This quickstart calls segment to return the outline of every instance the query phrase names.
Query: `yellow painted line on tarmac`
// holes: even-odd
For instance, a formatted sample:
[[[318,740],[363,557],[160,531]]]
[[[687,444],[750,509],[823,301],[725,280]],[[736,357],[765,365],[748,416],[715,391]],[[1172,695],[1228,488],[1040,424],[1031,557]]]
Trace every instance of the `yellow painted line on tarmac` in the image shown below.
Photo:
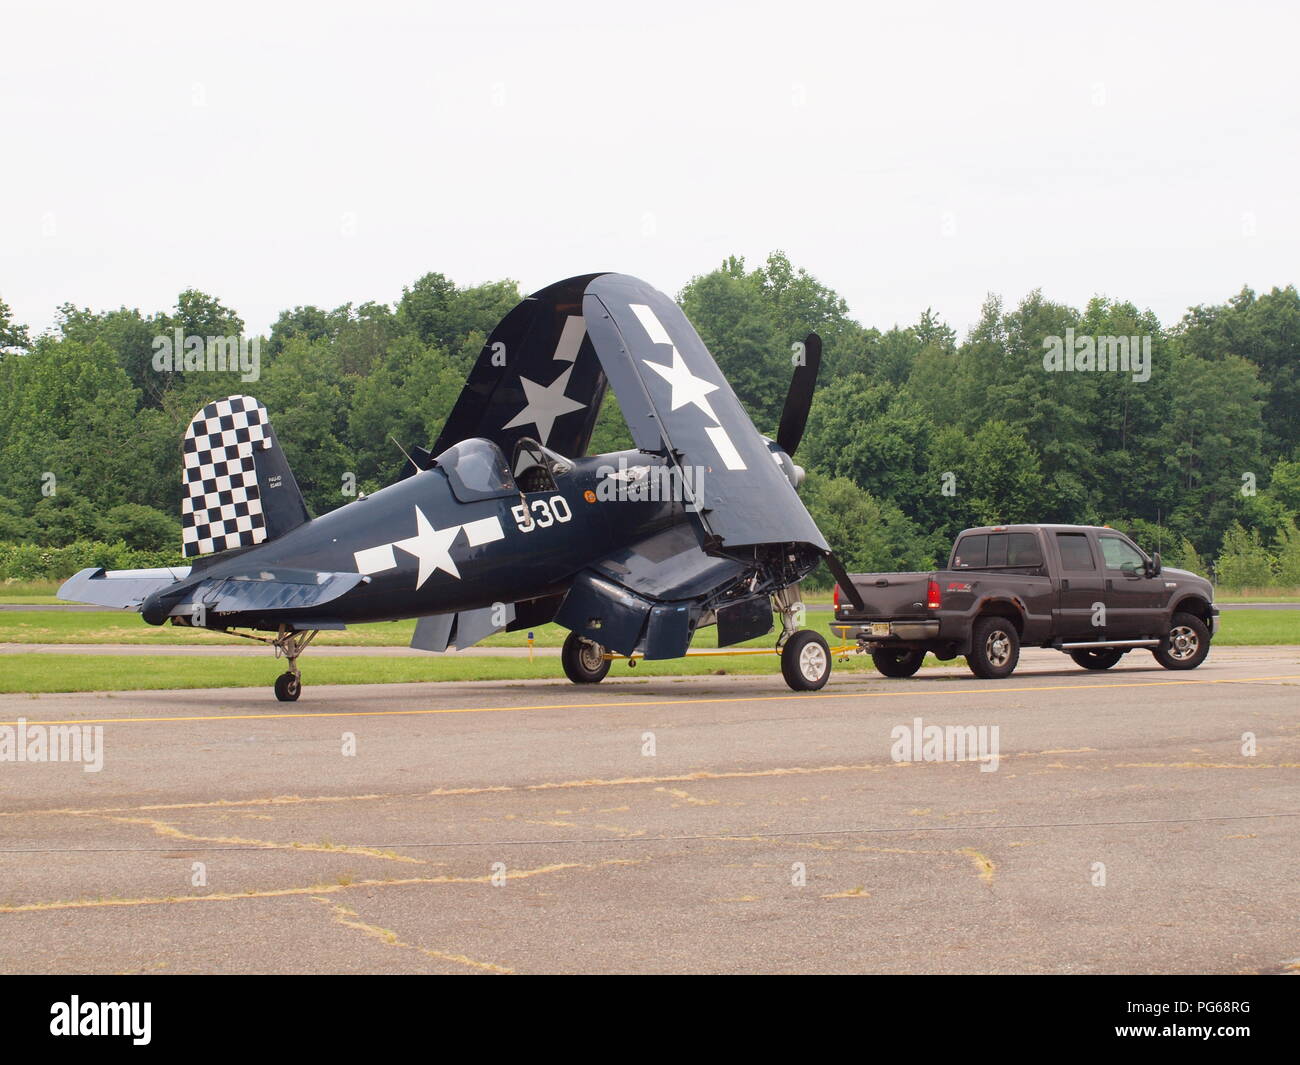
[[[559,710],[611,709],[687,705],[756,703],[791,700],[879,699],[931,696],[1013,695],[1026,692],[1087,691],[1153,687],[1261,683],[1300,679],[1300,674],[1257,677],[1196,680],[1090,683],[989,688],[951,689],[921,688],[880,692],[837,692],[787,693],[779,695],[633,700],[563,704],[543,704],[398,710],[296,712],[46,720],[23,719],[27,726],[157,723],[192,723],[225,721],[406,716]],[[19,721],[6,721],[1,726],[17,726]]]

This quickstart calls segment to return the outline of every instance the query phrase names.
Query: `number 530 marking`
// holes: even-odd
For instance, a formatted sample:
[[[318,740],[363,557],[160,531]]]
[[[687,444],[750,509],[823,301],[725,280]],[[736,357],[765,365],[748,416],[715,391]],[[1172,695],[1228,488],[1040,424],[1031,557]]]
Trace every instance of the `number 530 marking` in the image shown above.
[[[537,528],[547,528],[556,523],[565,523],[571,520],[572,512],[564,497],[557,495],[549,498],[536,500],[531,503],[531,514],[529,505],[523,504],[512,507],[512,514],[520,531],[527,533]]]

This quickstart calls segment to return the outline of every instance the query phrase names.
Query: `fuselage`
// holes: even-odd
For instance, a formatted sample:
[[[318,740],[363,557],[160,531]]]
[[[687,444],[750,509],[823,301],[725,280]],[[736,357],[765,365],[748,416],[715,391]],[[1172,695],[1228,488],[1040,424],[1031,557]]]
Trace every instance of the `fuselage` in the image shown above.
[[[366,580],[323,607],[298,611],[304,618],[324,616],[344,623],[383,621],[472,609],[544,596],[565,589],[575,573],[595,559],[670,525],[692,519],[683,502],[660,498],[638,499],[635,491],[615,491],[618,470],[663,471],[664,458],[632,451],[568,461],[544,489],[502,491],[493,498],[463,499],[465,487],[440,466],[422,471],[310,521],[274,541],[196,566],[191,579],[282,569],[328,573],[364,573]],[[296,621],[293,611],[276,611],[273,617],[227,615],[208,618],[209,626],[269,628]],[[666,493],[651,490],[643,494],[660,497]]]

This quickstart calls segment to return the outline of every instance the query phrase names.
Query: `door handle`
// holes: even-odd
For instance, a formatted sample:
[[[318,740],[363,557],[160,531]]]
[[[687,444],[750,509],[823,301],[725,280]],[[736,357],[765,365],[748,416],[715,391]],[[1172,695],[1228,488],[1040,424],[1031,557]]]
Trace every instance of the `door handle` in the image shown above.
[[[1064,578],[1060,582],[1060,588],[1063,590],[1069,590],[1069,580]]]

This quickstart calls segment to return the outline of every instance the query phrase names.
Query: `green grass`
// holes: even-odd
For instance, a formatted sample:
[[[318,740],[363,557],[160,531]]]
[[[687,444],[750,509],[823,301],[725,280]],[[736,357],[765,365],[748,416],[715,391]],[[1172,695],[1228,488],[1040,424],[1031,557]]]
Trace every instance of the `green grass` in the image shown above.
[[[282,661],[244,656],[206,656],[191,658],[176,656],[40,655],[0,654],[0,693],[36,693],[225,687],[269,687],[286,667]],[[538,658],[531,662],[524,658],[461,657],[429,658],[338,657],[303,659],[305,685],[540,679],[564,679],[558,657]],[[633,670],[624,662],[614,662],[610,675],[637,678],[743,674],[781,676],[776,655],[755,655],[730,658],[683,659],[639,664]],[[848,662],[835,664],[836,671],[875,672],[867,656],[856,656]]]
[[[147,626],[136,614],[118,611],[96,612],[39,612],[0,612],[0,643],[40,643],[156,645],[231,645],[234,638],[206,630],[172,626]],[[1216,642],[1225,645],[1300,644],[1300,611],[1233,610],[1222,613],[1220,632]],[[357,625],[344,632],[323,632],[315,641],[320,645],[365,647],[408,646],[416,622],[406,621]],[[567,631],[552,623],[535,629],[535,647],[561,647]],[[494,634],[480,644],[486,647],[527,647],[527,632]],[[830,633],[831,614],[822,612],[809,613],[807,622],[834,643],[840,641]],[[695,645],[699,649],[716,648],[716,628],[701,630]],[[742,646],[770,646],[774,638],[771,633]]]
[[[1278,611],[1241,609],[1223,612],[1220,616],[1220,628],[1213,642],[1222,646],[1291,645],[1300,644],[1300,610],[1286,610]]]
[[[42,643],[160,645],[231,644],[235,638],[203,629],[168,625],[156,627],[145,624],[137,614],[119,611],[93,612],[0,612],[0,643]],[[319,645],[363,647],[408,646],[415,626],[415,620],[356,625],[343,632],[322,632],[314,642]],[[568,632],[554,623],[534,628],[534,647],[561,647]],[[480,643],[486,647],[527,647],[527,631],[495,634]],[[830,640],[830,613],[809,613],[808,622]],[[708,628],[699,634],[695,645],[701,649],[716,648],[716,628]],[[746,646],[770,646],[774,640],[774,633],[759,638]]]
[[[267,656],[149,656],[0,654],[0,693],[22,693],[270,686],[285,665]],[[309,651],[303,662],[308,684],[336,684],[539,679],[560,679],[564,675],[557,657],[540,657],[531,662],[522,657],[454,656],[389,657],[312,657]],[[775,654],[728,657],[709,657],[638,664],[634,670],[621,660],[614,663],[610,675],[636,678],[742,674],[779,676],[779,664]],[[1216,643],[1223,646],[1300,645],[1300,611],[1242,611],[1225,614]],[[874,672],[869,657],[855,654],[846,662],[836,662],[836,671]],[[175,630],[185,640],[208,642],[217,636],[200,631]],[[924,664],[929,668],[940,664],[930,655]],[[563,631],[549,625],[548,639]],[[65,642],[89,642],[79,634]],[[770,646],[770,635],[754,642]],[[701,651],[714,642],[701,640]],[[97,617],[81,613],[70,618]]]
[[[21,605],[50,605],[62,602],[55,596],[62,581],[22,581],[7,579],[0,582],[0,604]],[[1216,590],[1216,602],[1224,603],[1300,602],[1300,587],[1278,586],[1244,588],[1235,590],[1221,589]],[[811,605],[829,605],[832,597],[831,590],[804,589],[804,601]]]

